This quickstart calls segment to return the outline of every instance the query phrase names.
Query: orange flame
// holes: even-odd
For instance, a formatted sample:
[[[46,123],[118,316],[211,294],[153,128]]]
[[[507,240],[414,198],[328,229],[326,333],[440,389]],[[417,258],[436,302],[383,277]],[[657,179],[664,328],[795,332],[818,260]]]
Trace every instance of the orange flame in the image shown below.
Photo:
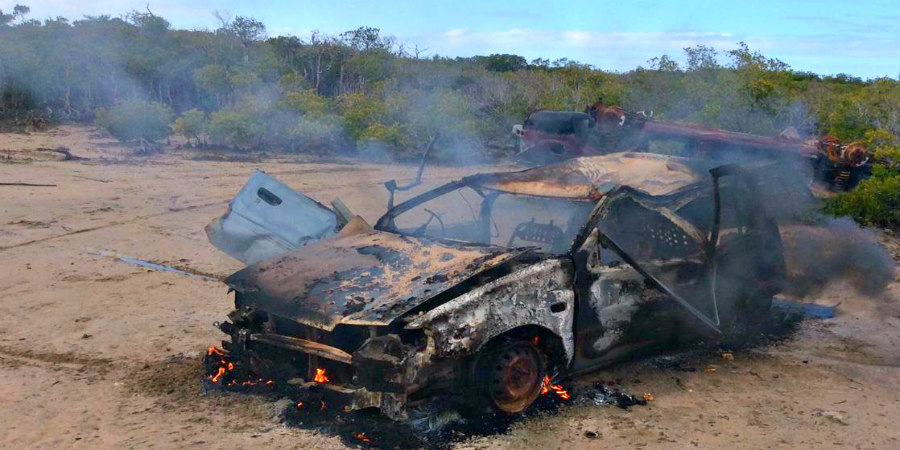
[[[320,410],[321,409],[323,412],[326,408],[326,402],[322,401],[321,404]]]
[[[225,375],[226,371],[227,370],[223,367],[219,367],[217,373],[209,378],[214,383],[218,383],[223,376]]]
[[[219,383],[226,374],[233,373],[237,368],[236,364],[228,359],[231,358],[222,350],[213,345],[209,345],[206,355],[211,356],[215,355],[219,357],[219,366],[216,370],[216,373],[208,376],[212,383]],[[226,387],[245,386],[255,386],[259,384],[263,384],[267,386],[274,386],[274,380],[266,380],[262,378],[257,378],[256,380],[250,379],[243,381],[232,379],[227,383]]]
[[[547,394],[552,390],[557,396],[563,400],[569,400],[571,397],[567,390],[560,385],[556,384],[553,384],[551,379],[549,375],[545,375],[541,388],[541,394]]]
[[[564,400],[568,400],[571,398],[570,395],[562,386],[558,385],[551,385],[551,389],[562,399]]]
[[[304,402],[300,401],[302,402],[298,402],[297,405],[298,409],[301,409],[302,410],[304,403]]]
[[[358,440],[364,443],[368,444],[372,443],[372,440],[368,437],[366,436],[364,432],[360,432],[358,433],[354,433],[353,436]]]
[[[314,382],[321,383],[327,383],[331,380],[326,376],[326,372],[325,369],[317,368],[316,373],[313,379]]]

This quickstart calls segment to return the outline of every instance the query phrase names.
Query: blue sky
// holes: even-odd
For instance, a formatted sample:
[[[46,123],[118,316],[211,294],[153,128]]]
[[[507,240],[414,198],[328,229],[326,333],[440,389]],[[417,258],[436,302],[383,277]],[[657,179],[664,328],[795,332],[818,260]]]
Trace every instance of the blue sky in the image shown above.
[[[150,0],[150,8],[179,28],[216,28],[215,10],[227,16],[252,16],[266,23],[270,35],[293,34],[305,39],[313,29],[331,35],[363,25],[377,27],[409,48],[416,45],[428,55],[461,56],[496,53],[515,53],[530,59],[541,57],[553,59],[565,57],[594,65],[605,70],[629,70],[657,55],[668,54],[683,61],[681,48],[702,43],[723,50],[733,49],[738,41],[746,41],[752,49],[782,60],[798,70],[808,70],[823,74],[846,73],[866,78],[882,76],[897,77],[900,72],[900,0],[884,1],[817,0],[671,1],[622,0],[614,1],[597,0],[561,2],[523,0],[507,3],[466,0],[427,2],[405,0],[383,1],[270,1],[198,0],[190,2],[171,0]],[[149,0],[69,0],[64,2],[43,0],[0,0],[0,9],[11,10],[15,2],[32,6],[31,17],[40,19],[59,15],[71,18],[100,14],[121,15],[133,9],[143,10]]]

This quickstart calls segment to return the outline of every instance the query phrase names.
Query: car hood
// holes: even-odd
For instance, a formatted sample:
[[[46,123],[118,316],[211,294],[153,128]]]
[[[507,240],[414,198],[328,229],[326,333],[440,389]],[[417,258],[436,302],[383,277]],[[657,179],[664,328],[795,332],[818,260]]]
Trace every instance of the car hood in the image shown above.
[[[361,230],[348,227],[339,234],[246,267],[227,278],[226,283],[238,292],[238,306],[250,306],[311,326],[330,331],[338,324],[368,325],[383,326],[419,305],[474,275],[506,262],[524,251],[497,247],[439,242],[373,230],[367,227]]]

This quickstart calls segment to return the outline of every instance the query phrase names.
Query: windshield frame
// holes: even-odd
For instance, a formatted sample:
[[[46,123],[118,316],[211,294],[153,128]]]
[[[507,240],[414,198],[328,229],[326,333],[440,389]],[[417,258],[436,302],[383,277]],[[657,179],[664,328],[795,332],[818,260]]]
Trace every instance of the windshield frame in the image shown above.
[[[393,221],[398,216],[424,203],[464,187],[468,187],[483,195],[483,191],[488,191],[520,197],[537,198],[584,203],[590,205],[589,212],[585,217],[582,223],[578,225],[578,232],[573,236],[566,252],[561,254],[569,254],[576,248],[584,228],[589,222],[602,198],[597,200],[534,195],[509,192],[485,187],[477,181],[485,179],[483,176],[475,175],[458,180],[450,182],[418,195],[396,205],[379,218],[374,227],[378,231],[388,232],[404,236],[415,237],[398,229]],[[427,237],[429,239],[444,242],[490,247],[498,247],[506,249],[518,247],[509,247],[505,245],[480,243],[444,238]]]

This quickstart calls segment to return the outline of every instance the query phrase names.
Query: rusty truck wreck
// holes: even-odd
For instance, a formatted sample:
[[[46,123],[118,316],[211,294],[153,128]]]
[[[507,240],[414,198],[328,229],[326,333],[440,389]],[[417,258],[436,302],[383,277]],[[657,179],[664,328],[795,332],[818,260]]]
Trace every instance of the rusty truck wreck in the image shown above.
[[[539,395],[545,382],[591,370],[653,347],[705,333],[719,333],[763,319],[784,280],[784,264],[778,228],[757,198],[753,171],[738,167],[705,168],[690,160],[639,153],[626,153],[582,158],[518,172],[472,175],[436,188],[393,206],[372,227],[359,217],[343,216],[258,171],[233,201],[228,213],[206,227],[211,241],[219,248],[250,265],[225,280],[234,295],[235,308],[218,327],[231,338],[209,359],[228,361],[228,375],[265,379],[295,391],[298,398],[325,401],[345,410],[377,407],[390,418],[404,419],[408,409],[424,402],[443,401],[467,404],[469,411],[491,408],[509,414],[523,412]]]
[[[812,170],[812,178],[832,190],[843,191],[851,189],[871,174],[870,153],[862,142],[843,143],[833,136],[801,140],[794,129],[789,129],[776,136],[762,136],[713,128],[694,123],[656,119],[642,112],[634,113],[617,106],[604,105],[602,100],[585,108],[584,112],[540,110],[529,114],[522,123],[513,127],[519,151],[515,158],[528,164],[544,164],[569,158],[619,152],[627,150],[678,155],[713,161],[740,161],[757,160],[801,162]]]

